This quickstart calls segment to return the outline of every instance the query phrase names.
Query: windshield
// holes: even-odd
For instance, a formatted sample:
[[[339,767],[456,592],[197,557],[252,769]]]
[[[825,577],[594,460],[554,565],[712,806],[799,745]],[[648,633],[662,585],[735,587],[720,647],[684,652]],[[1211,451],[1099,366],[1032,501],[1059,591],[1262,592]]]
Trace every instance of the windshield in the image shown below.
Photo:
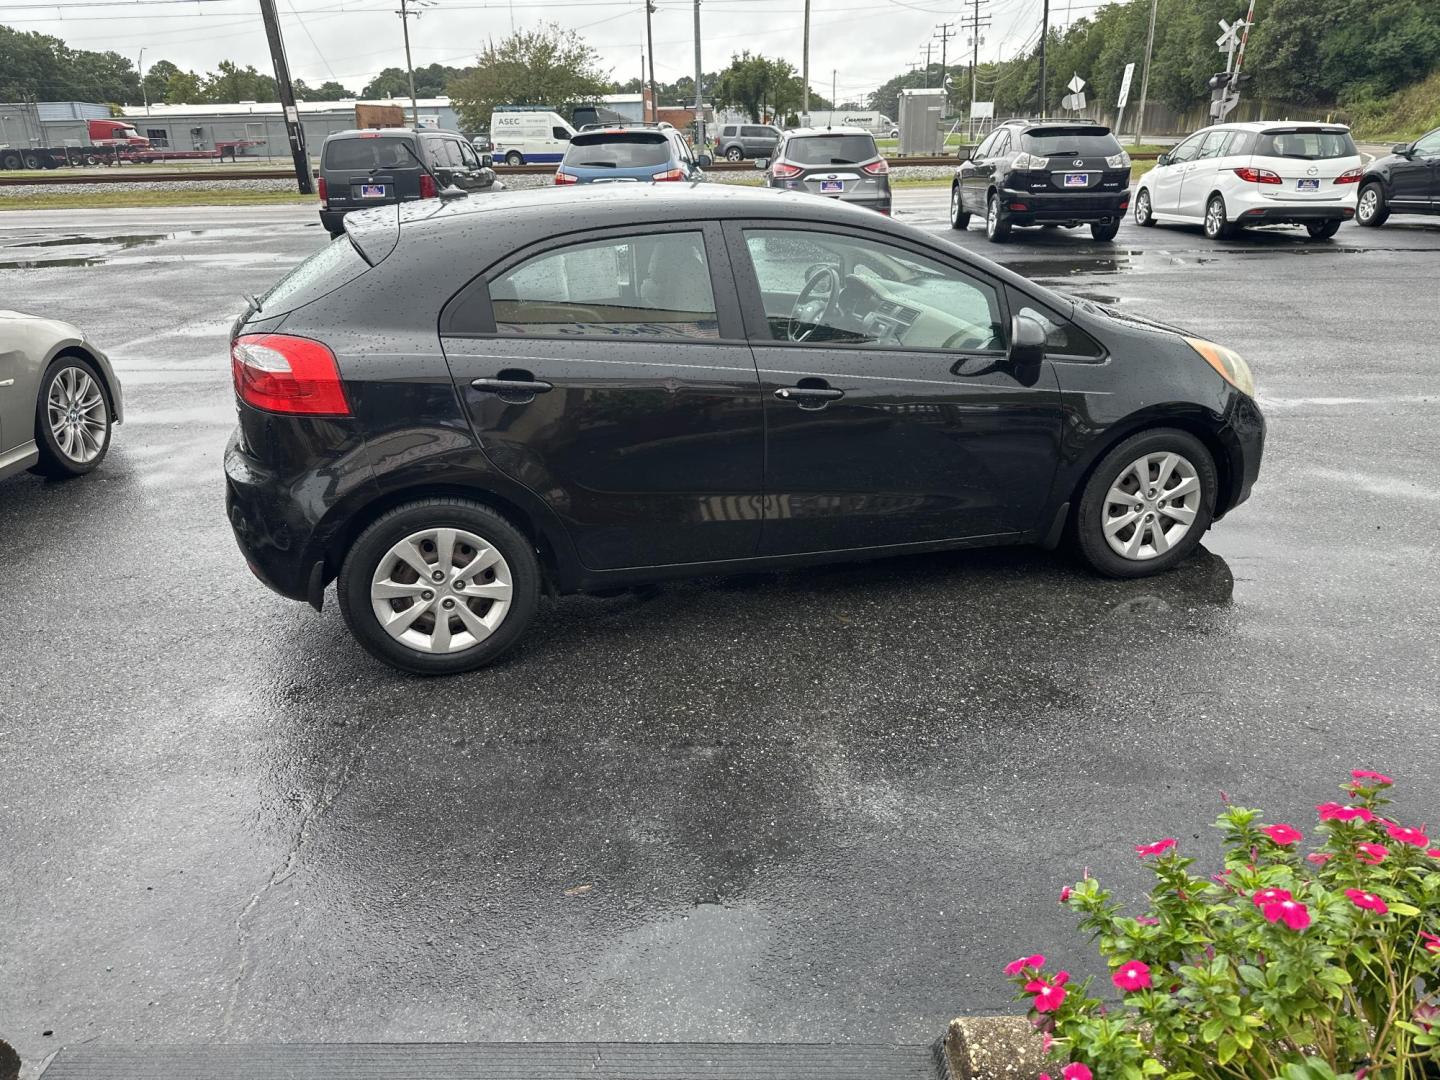
[[[336,170],[369,171],[378,169],[415,168],[417,163],[405,146],[407,140],[401,137],[382,137],[360,136],[353,138],[331,140],[325,145],[322,168]]]
[[[1263,132],[1258,137],[1254,154],[1261,156],[1304,159],[1309,160],[1357,156],[1358,151],[1348,131],[1323,131],[1319,129],[1288,128]]]
[[[652,167],[666,164],[670,159],[669,141],[665,136],[645,132],[623,133],[583,133],[573,138],[564,159],[565,163],[579,167],[619,168],[623,169]]]
[[[868,161],[878,156],[874,138],[868,135],[823,135],[791,138],[783,152],[788,161],[803,165],[836,165],[853,164]]]
[[[1022,135],[1022,148],[1029,153],[1043,157],[1058,156],[1107,157],[1121,153],[1121,148],[1114,136],[1107,131],[1091,127],[1074,129],[1052,128],[1034,130]]]

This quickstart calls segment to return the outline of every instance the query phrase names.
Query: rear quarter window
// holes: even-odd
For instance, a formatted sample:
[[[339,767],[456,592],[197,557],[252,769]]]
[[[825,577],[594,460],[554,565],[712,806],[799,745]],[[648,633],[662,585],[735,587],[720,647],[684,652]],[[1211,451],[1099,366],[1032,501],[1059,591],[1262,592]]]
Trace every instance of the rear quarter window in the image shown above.
[[[299,264],[261,297],[259,313],[266,317],[291,312],[332,292],[363,274],[370,267],[348,236],[340,236]]]
[[[407,140],[401,137],[360,137],[328,140],[324,148],[322,167],[331,170],[366,171],[378,168],[382,169],[416,167],[415,160],[407,149]]]

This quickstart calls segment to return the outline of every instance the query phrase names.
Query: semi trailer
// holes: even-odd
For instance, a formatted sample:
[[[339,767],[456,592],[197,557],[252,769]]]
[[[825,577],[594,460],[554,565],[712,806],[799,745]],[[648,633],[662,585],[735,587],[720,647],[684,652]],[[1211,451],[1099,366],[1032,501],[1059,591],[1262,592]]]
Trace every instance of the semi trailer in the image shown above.
[[[48,143],[59,137],[62,141],[54,145],[0,146],[0,170],[51,169],[64,166],[109,165],[163,161],[236,159],[238,151],[262,145],[264,139],[239,139],[219,141],[209,149],[178,150],[156,145],[137,131],[131,122],[116,118],[92,119],[47,123],[45,130]]]

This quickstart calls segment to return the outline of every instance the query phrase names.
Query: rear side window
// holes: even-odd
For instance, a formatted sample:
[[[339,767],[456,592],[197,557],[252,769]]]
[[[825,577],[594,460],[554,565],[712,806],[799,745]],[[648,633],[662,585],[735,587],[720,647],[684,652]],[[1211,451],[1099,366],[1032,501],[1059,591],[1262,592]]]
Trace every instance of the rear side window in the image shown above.
[[[751,137],[766,138],[774,136],[774,131],[768,127],[758,126],[750,126],[744,128],[742,133],[744,137]]]
[[[565,163],[578,167],[617,168],[621,169],[653,167],[665,164],[670,160],[670,145],[666,136],[643,132],[632,133],[580,134],[573,139],[564,159]]]
[[[786,145],[785,156],[789,161],[804,165],[844,165],[868,161],[879,155],[873,137],[866,135],[823,135],[791,138]]]
[[[1328,132],[1317,129],[1289,128],[1272,130],[1259,133],[1253,154],[1260,156],[1315,160],[1354,156],[1359,154],[1349,132]]]
[[[1221,152],[1223,156],[1248,155],[1252,153],[1255,140],[1254,132],[1236,130],[1231,132],[1228,139]]]
[[[326,295],[361,275],[369,266],[348,236],[341,236],[298,265],[261,297],[260,313],[265,316],[277,315],[292,311]]]
[[[1113,135],[1091,127],[1074,129],[1056,128],[1035,129],[1025,133],[1021,139],[1021,149],[1040,157],[1059,156],[1112,156],[1121,153],[1121,147]]]
[[[378,168],[383,169],[417,167],[416,162],[407,149],[407,140],[401,137],[380,137],[360,136],[355,138],[333,139],[327,142],[324,149],[322,168],[338,170],[367,171]]]
[[[702,232],[694,231],[626,237],[577,245],[541,254],[500,275],[490,283],[489,292],[496,330],[503,335],[517,335],[652,338],[716,338],[720,334]]]

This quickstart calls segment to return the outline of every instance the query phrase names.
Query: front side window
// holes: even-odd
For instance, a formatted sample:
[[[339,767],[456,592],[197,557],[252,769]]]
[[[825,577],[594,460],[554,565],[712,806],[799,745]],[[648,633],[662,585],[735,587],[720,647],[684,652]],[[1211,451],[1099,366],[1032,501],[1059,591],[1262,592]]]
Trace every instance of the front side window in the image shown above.
[[[1170,153],[1168,163],[1173,164],[1183,163],[1193,160],[1198,154],[1205,133],[1201,133],[1193,136],[1176,146]]]
[[[1417,157],[1440,157],[1440,129],[1428,134],[1417,141],[1414,146],[1414,152]]]
[[[550,251],[533,258],[491,280],[489,290],[497,332],[518,335],[650,338],[718,338],[719,329],[702,232],[664,233],[604,240]]]
[[[551,129],[552,139],[559,141],[569,141],[571,137],[569,132],[563,127],[556,126]]]
[[[867,238],[817,231],[747,228],[744,236],[761,294],[770,340],[812,344],[844,344],[903,349],[945,349],[970,352],[1002,352],[1006,346],[999,300],[995,287],[958,269],[900,247]]]

